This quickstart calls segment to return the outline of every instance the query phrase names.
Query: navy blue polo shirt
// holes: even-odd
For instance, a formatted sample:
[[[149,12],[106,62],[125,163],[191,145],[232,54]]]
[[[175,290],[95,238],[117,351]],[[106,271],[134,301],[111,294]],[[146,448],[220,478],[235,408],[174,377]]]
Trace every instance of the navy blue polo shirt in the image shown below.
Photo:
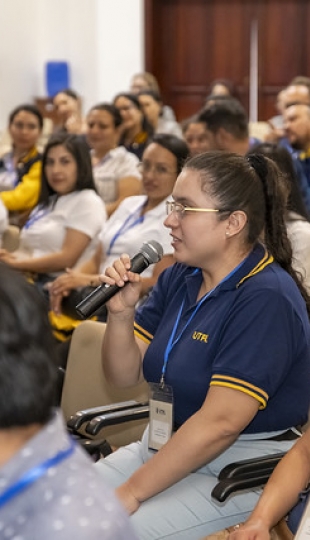
[[[294,281],[265,251],[262,245],[257,245],[234,274],[220,285],[203,303],[170,353],[165,377],[166,383],[173,387],[175,406],[175,423],[181,425],[202,406],[210,385],[233,388],[252,396],[259,401],[259,412],[243,432],[250,433],[278,430],[305,423],[307,419],[310,397],[310,326],[305,303]],[[143,362],[144,378],[150,382],[159,382],[164,360],[164,354],[183,300],[184,304],[177,331],[176,338],[190,318],[197,304],[196,300],[202,281],[201,271],[181,264],[175,264],[162,273],[148,301],[137,311],[135,321],[135,335],[149,344]]]

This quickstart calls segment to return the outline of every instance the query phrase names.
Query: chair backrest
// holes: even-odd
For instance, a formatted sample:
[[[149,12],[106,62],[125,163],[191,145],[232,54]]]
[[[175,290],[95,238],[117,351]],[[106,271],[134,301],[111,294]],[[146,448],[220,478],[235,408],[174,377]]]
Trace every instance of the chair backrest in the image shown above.
[[[68,358],[61,401],[61,406],[66,420],[77,411],[87,408],[130,400],[144,401],[148,399],[148,391],[147,384],[143,383],[128,389],[123,389],[116,388],[107,382],[102,369],[101,354],[102,343],[105,330],[105,324],[92,321],[84,321],[73,332]],[[108,427],[97,437],[107,439],[111,445],[120,446],[132,442],[140,437],[146,424],[146,420],[139,420],[134,422]]]

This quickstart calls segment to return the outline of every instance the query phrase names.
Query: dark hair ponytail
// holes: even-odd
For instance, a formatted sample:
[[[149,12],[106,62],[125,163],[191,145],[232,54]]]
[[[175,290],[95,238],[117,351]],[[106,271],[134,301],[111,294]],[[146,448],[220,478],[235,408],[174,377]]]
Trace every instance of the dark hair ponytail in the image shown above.
[[[253,154],[247,155],[247,160],[261,181],[263,189],[265,201],[265,218],[264,241],[268,251],[282,268],[289,273],[296,283],[306,303],[309,316],[310,314],[310,298],[302,282],[302,277],[292,268],[292,247],[287,234],[285,219],[285,213],[289,191],[289,186],[284,183],[282,178],[280,182],[280,171],[277,165],[271,160],[260,154]]]

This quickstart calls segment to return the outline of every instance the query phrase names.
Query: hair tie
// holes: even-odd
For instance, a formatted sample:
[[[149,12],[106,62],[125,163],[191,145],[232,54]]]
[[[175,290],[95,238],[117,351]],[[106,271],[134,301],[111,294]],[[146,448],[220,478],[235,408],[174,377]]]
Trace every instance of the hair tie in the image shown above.
[[[265,179],[268,174],[268,169],[267,162],[265,158],[266,157],[261,154],[256,154],[255,153],[247,155],[247,160],[252,168],[253,168],[258,176],[263,180]]]

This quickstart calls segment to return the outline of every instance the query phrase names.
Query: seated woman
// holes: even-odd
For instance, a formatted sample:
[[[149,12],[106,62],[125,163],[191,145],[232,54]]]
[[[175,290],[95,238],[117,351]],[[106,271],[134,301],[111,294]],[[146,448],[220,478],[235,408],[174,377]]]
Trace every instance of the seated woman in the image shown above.
[[[243,524],[237,527],[229,536],[229,540],[269,540],[271,528],[276,525],[279,521],[289,513],[286,523],[290,532],[295,535],[301,519],[304,510],[309,498],[310,460],[310,429],[308,428],[307,432],[303,435],[289,452],[284,457],[277,466],[264,489],[263,493],[257,505],[247,521]]]
[[[148,72],[141,72],[133,75],[130,86],[130,92],[134,94],[138,94],[142,90],[153,90],[159,94],[161,93],[160,88],[158,82],[156,78],[152,73]],[[163,105],[162,111],[162,115],[165,120],[175,120],[175,114],[172,108],[167,105]]]
[[[168,120],[164,118],[163,113],[163,104],[162,99],[159,93],[153,90],[144,89],[146,90],[141,90],[138,94],[138,98],[143,111],[147,119],[154,129],[154,133],[165,133],[172,134],[178,137],[182,138],[182,130],[179,124],[174,120]]]
[[[55,126],[55,131],[64,131],[68,133],[79,134],[85,133],[86,129],[86,125],[82,115],[82,108],[81,99],[77,93],[70,88],[59,91],[53,98],[53,103],[57,118],[57,123]]]
[[[97,286],[101,283],[99,273],[112,264],[115,258],[126,252],[133,257],[139,250],[143,242],[150,240],[158,241],[163,247],[164,255],[161,261],[145,270],[142,275],[142,283],[141,296],[145,295],[156,282],[160,272],[173,263],[171,243],[168,231],[164,228],[163,223],[166,210],[166,199],[171,195],[174,184],[184,162],[188,156],[188,149],[183,141],[171,135],[155,135],[153,140],[144,151],[141,167],[144,195],[129,197],[122,202],[104,226],[101,235],[101,247],[92,258],[76,270],[69,270],[63,275],[56,279],[50,288],[51,306],[54,312],[60,313],[62,297],[67,296],[72,289],[88,286]]]
[[[4,250],[0,250],[0,259],[16,269],[26,272],[31,273],[36,283],[42,285],[54,278],[68,267],[74,268],[90,258],[96,250],[99,242],[99,233],[102,229],[106,214],[103,201],[96,193],[92,174],[90,157],[87,145],[77,135],[59,134],[50,139],[44,151],[42,161],[42,182],[39,203],[32,212],[21,232],[19,249],[13,253],[9,253]]]
[[[165,223],[170,230],[176,263],[161,274],[147,302],[135,311],[141,288],[141,276],[130,271],[130,258],[125,254],[107,269],[101,281],[112,285],[117,284],[122,290],[108,302],[108,317],[102,352],[103,369],[108,381],[120,387],[132,386],[145,378],[150,384],[150,424],[141,441],[120,449],[96,464],[98,471],[113,487],[130,514],[138,536],[144,540],[168,538],[194,540],[242,520],[249,515],[258,499],[257,492],[236,495],[222,507],[211,501],[211,491],[217,481],[217,474],[226,463],[290,449],[298,435],[297,426],[306,423],[309,403],[310,361],[310,299],[292,266],[290,244],[287,237],[284,217],[286,197],[277,167],[269,158],[253,154],[247,158],[226,152],[209,152],[192,158],[186,163],[175,184]]]
[[[36,205],[38,201],[40,191],[41,161],[42,157],[37,148],[38,141],[43,127],[43,119],[41,114],[37,107],[31,104],[24,104],[15,108],[9,115],[9,133],[12,140],[12,150],[8,153],[4,155],[0,161],[0,198],[9,212],[10,216],[10,222],[17,225],[22,226],[30,212]]]
[[[205,122],[199,120],[198,114],[183,120],[182,125],[183,137],[189,148],[191,157],[209,150],[209,145],[208,141],[207,128]]]
[[[107,103],[100,103],[91,108],[87,116],[87,130],[86,135],[88,144],[91,148],[91,155],[95,184],[99,194],[105,203],[108,216],[110,216],[124,198],[141,193],[141,175],[138,170],[139,159],[122,146],[117,146],[120,134],[120,130],[122,122],[122,118],[118,110],[114,105]]]
[[[268,143],[262,143],[253,147],[252,151],[265,155],[275,161],[283,174],[283,181],[287,184],[289,192],[287,203],[287,211],[285,215],[285,219],[287,230],[287,234],[292,246],[293,254],[292,264],[294,268],[303,280],[304,285],[310,294],[310,229],[309,216],[302,197],[298,178],[295,171],[293,161],[290,153],[283,147]]]
[[[146,118],[143,112],[137,96],[127,93],[119,93],[114,99],[113,103],[119,111],[123,119],[120,137],[119,141],[119,145],[123,145],[128,151],[136,155],[141,160],[144,150],[154,133],[153,128]]]

